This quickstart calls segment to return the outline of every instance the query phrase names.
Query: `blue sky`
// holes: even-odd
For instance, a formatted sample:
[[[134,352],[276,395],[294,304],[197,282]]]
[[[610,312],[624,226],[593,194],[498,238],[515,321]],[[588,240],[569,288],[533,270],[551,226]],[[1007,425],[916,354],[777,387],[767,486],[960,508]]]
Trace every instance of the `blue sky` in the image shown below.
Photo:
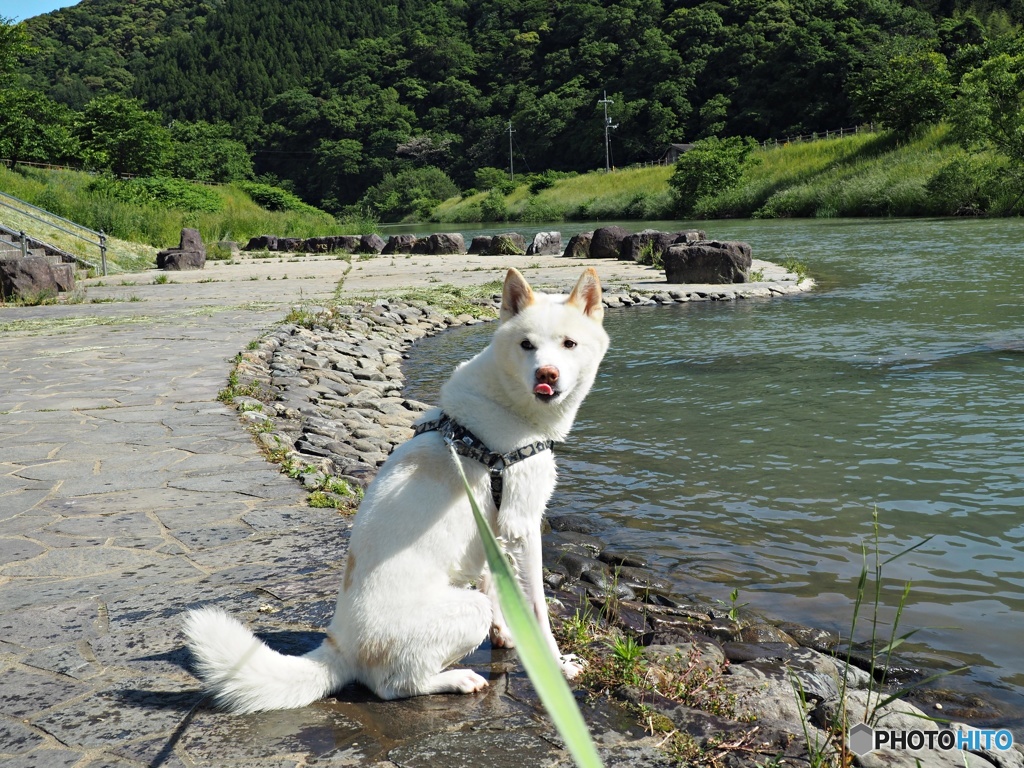
[[[0,6],[0,16],[18,21],[64,7],[77,4],[78,0],[5,0]]]

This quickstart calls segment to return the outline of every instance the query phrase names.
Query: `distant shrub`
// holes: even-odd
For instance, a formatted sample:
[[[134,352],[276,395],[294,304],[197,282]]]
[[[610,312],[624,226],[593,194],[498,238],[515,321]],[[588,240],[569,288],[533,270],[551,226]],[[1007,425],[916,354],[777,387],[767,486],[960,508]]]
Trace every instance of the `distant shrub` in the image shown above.
[[[89,184],[88,189],[105,197],[126,203],[141,205],[153,205],[188,212],[218,213],[223,207],[223,200],[216,192],[205,186],[174,178],[162,177],[140,177],[125,179],[104,175],[97,178]]]
[[[514,190],[515,186],[508,173],[504,170],[492,167],[483,167],[476,170],[474,177],[475,186],[482,191],[487,191],[496,189],[505,195],[509,194]]]
[[[722,139],[714,137],[700,140],[676,162],[674,171],[669,183],[677,199],[680,212],[691,213],[702,198],[714,196],[736,185],[752,151],[757,147],[757,143],[749,138],[733,137]]]
[[[385,220],[396,221],[411,215],[418,220],[429,220],[434,208],[444,200],[459,195],[459,188],[446,173],[440,169],[432,166],[425,167],[408,169],[395,174],[388,174],[377,184],[367,190],[360,201],[360,205],[373,211]]]
[[[527,202],[524,208],[515,215],[514,219],[521,222],[532,222],[537,223],[549,221],[562,221],[565,217],[565,212],[562,208],[555,204],[537,197],[531,197]]]
[[[253,202],[269,211],[288,211],[321,216],[331,218],[329,214],[304,202],[294,194],[283,189],[266,184],[257,182],[242,181],[233,184],[249,195]]]
[[[991,160],[961,152],[939,169],[926,183],[926,189],[942,213],[948,215],[975,215],[988,212],[993,209],[996,195],[994,194],[1001,184],[1002,175],[996,163]]]
[[[552,187],[559,179],[572,177],[578,174],[571,172],[561,172],[550,170],[540,173],[531,175],[528,179],[529,190],[532,194],[536,194],[542,190]]]
[[[497,189],[492,189],[480,204],[481,221],[491,222],[508,221],[509,214],[505,197]]]

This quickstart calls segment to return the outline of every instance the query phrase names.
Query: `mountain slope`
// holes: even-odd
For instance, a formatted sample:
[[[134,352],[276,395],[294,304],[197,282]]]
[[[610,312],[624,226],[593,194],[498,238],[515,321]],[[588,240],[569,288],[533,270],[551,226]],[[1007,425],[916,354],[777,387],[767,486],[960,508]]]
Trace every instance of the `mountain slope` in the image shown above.
[[[28,19],[23,22],[38,53],[25,62],[25,74],[31,83],[55,99],[78,109],[95,95],[132,92],[135,82],[134,71],[168,41],[178,35],[186,35],[199,29],[220,0],[135,0],[129,3],[118,0],[82,0],[80,4]]]

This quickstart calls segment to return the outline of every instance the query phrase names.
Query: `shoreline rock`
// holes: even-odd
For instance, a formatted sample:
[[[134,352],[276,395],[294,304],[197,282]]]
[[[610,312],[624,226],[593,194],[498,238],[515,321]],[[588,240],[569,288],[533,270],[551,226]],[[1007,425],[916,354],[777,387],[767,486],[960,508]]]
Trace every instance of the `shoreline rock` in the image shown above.
[[[621,686],[610,692],[611,699],[658,714],[666,727],[686,733],[705,748],[717,738],[745,740],[756,730],[747,752],[729,754],[731,765],[756,765],[773,756],[798,760],[806,755],[805,733],[826,743],[829,736],[820,728],[840,706],[840,690],[863,698],[872,682],[867,672],[842,662],[834,653],[839,639],[828,632],[730,611],[728,607],[677,594],[647,566],[640,554],[618,550],[602,537],[608,529],[588,514],[553,516],[544,543],[545,579],[555,614],[564,621],[583,614],[605,615],[609,631],[627,634],[645,648],[649,674],[673,680],[681,674],[679,665],[710,670],[716,696],[731,703],[731,718],[700,709],[701,701],[683,702],[642,686]],[[402,360],[416,341],[454,327],[483,322],[465,314],[455,317],[425,303],[380,300],[373,303],[304,308],[306,323],[281,325],[258,342],[255,349],[242,353],[236,371],[239,387],[254,394],[233,399],[244,420],[258,426],[257,439],[271,455],[302,469],[298,479],[312,489],[333,476],[364,489],[393,448],[412,435],[411,424],[428,405],[402,396]],[[706,300],[736,300],[746,294],[718,288],[673,291],[648,295],[635,293],[606,295],[605,306],[644,306]],[[1024,756],[1017,753],[980,756],[971,764],[1024,766]],[[897,765],[914,766],[914,753],[884,752],[870,755]],[[922,710],[901,702],[889,710],[920,715]],[[647,751],[645,765],[659,765],[659,755]],[[793,680],[799,679],[805,701],[799,702]],[[498,305],[497,296],[480,303],[494,310]],[[647,750],[651,744],[639,738],[636,749]],[[785,291],[770,289],[758,295],[771,296]],[[943,717],[958,717],[956,710],[946,709]]]

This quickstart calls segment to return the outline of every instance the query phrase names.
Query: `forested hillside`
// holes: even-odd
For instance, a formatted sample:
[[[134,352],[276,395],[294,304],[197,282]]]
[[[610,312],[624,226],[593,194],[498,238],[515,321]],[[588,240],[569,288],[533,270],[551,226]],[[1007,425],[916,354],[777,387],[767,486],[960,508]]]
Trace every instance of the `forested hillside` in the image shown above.
[[[311,203],[336,211],[361,202],[385,217],[481,183],[480,168],[508,168],[511,141],[517,171],[583,171],[605,166],[605,105],[608,109],[611,162],[617,166],[658,159],[669,144],[711,137],[748,136],[761,140],[846,127],[873,119],[903,131],[940,118],[964,75],[996,55],[1020,57],[1024,47],[1018,32],[1024,1],[988,2],[865,0],[603,0],[135,0],[82,0],[80,5],[25,22],[29,48],[21,54],[20,86],[99,122],[120,110],[114,100],[97,109],[95,98],[133,97],[167,129],[161,163],[146,165],[181,174],[226,151],[236,160],[203,178],[249,175],[290,188]],[[96,134],[74,127],[75,116],[64,112],[69,141],[58,144],[67,158],[89,155],[82,149]],[[212,149],[182,160],[197,135]],[[57,161],[58,149],[35,149]],[[238,163],[239,150],[252,159]]]
[[[220,0],[88,0],[77,5],[26,20],[24,24],[36,49],[24,62],[25,72],[34,86],[43,90],[59,102],[80,109],[94,96],[112,93],[131,93],[135,86],[135,75],[164,43],[176,35],[186,36],[200,28],[213,7],[220,4]]]

